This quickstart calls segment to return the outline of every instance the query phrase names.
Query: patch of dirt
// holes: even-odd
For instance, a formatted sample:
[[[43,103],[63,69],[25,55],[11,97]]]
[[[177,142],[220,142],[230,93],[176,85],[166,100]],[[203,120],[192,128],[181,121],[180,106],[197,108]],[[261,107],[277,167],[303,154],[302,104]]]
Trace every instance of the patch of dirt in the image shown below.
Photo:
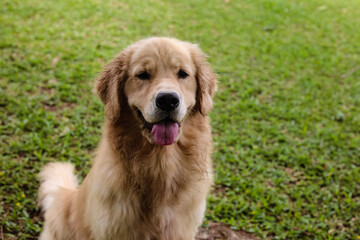
[[[299,184],[304,180],[306,179],[306,177],[302,171],[291,169],[293,168],[284,168],[285,172],[288,173],[289,177],[289,183],[294,185],[298,185]]]
[[[66,102],[62,103],[56,105],[56,104],[52,102],[42,101],[41,103],[43,107],[46,111],[48,111],[56,113],[60,110],[62,110],[66,108],[70,109],[70,110],[74,109],[75,105],[76,104]]]
[[[42,86],[41,88],[40,86],[40,94],[43,95],[48,95],[50,96],[54,95],[55,90],[53,89],[55,88],[50,88],[46,86]]]
[[[196,240],[259,240],[258,238],[244,231],[238,230],[237,231],[233,230],[228,226],[224,224],[220,223],[218,223],[210,222],[210,227],[208,228],[200,228],[196,237]]]
[[[211,193],[212,191],[212,194],[223,197],[224,196],[226,195],[226,187],[222,185],[217,185],[212,189]]]

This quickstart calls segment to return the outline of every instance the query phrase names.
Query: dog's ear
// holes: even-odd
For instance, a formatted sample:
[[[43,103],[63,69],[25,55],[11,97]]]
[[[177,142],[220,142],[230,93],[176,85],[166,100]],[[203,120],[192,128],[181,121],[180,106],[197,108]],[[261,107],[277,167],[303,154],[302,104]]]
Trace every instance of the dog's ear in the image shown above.
[[[205,117],[209,113],[212,108],[213,104],[212,98],[217,89],[217,84],[216,80],[218,78],[211,68],[207,61],[207,57],[200,49],[197,45],[192,44],[191,49],[192,57],[196,67],[197,92],[195,110],[199,111]]]
[[[94,91],[99,97],[105,106],[105,112],[106,116],[111,122],[115,122],[119,119],[120,115],[121,107],[124,103],[123,88],[127,73],[126,73],[128,54],[129,56],[129,50],[125,49],[113,60],[106,66],[104,70],[95,81],[95,87]]]

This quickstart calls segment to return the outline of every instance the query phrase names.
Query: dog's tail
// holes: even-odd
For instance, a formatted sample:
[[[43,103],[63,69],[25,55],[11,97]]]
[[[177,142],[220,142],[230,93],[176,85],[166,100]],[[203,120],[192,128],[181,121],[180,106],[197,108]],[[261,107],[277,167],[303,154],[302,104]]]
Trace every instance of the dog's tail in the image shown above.
[[[45,166],[41,171],[38,176],[40,181],[40,186],[38,194],[39,204],[43,211],[47,211],[52,204],[58,192],[61,188],[70,189],[76,189],[78,185],[77,179],[73,172],[74,168],[72,164],[68,163],[63,163],[57,162],[55,163],[50,163]]]

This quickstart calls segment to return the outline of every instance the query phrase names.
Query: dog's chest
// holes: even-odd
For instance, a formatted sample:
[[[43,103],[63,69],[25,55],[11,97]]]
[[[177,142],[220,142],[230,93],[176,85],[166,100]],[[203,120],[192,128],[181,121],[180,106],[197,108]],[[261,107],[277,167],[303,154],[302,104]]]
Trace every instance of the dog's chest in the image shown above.
[[[166,154],[156,157],[152,156],[151,162],[146,161],[146,156],[140,156],[133,158],[132,164],[125,164],[118,168],[120,172],[113,172],[107,182],[117,182],[122,184],[117,185],[115,184],[103,195],[104,199],[99,199],[98,196],[94,196],[102,210],[99,209],[96,219],[92,222],[92,226],[100,236],[99,239],[144,239],[150,240],[155,239],[159,240],[164,239],[184,239],[182,238],[173,238],[169,236],[182,236],[184,231],[191,233],[194,229],[202,220],[205,198],[208,186],[204,172],[199,170],[192,160],[181,158],[181,155],[173,152],[172,154]],[[108,174],[113,168],[103,172]],[[120,177],[122,179],[112,179]],[[98,225],[101,220],[102,224]],[[99,189],[101,192],[101,185]]]
[[[176,221],[183,218],[184,212],[180,210],[182,204],[175,204],[169,200],[169,202],[163,201],[159,204],[153,203],[153,206],[146,206],[141,202],[143,197],[139,197],[137,200],[133,199],[120,199],[113,208],[106,216],[102,216],[106,223],[106,239],[131,239],[158,240],[167,239],[174,234],[176,226]],[[180,201],[184,199],[180,199]]]
[[[147,156],[140,156],[134,159],[145,159],[127,167],[126,172],[127,173],[125,186],[129,196],[136,198],[143,212],[153,211],[161,206],[168,205],[170,206],[176,204],[181,193],[185,189],[192,177],[192,175],[184,163],[180,161],[177,153],[170,153],[166,152],[164,153],[160,153],[150,161],[146,161],[146,157]]]
[[[181,217],[180,215],[185,212],[180,208],[189,201],[187,196],[192,193],[187,193],[189,190],[188,183],[193,178],[182,165],[173,165],[175,160],[167,158],[159,161],[167,161],[167,163],[161,162],[157,165],[150,166],[147,168],[143,168],[138,172],[134,172],[128,178],[131,182],[126,186],[131,186],[119,200],[118,205],[127,205],[127,211],[116,216],[123,216],[119,218],[120,224],[128,223],[132,223],[129,227],[135,229],[143,229],[139,231],[130,234],[145,234],[140,236],[133,236],[129,239],[155,239],[159,240],[164,238],[161,236],[169,236],[173,230],[176,219]],[[173,161],[170,165],[169,161]]]

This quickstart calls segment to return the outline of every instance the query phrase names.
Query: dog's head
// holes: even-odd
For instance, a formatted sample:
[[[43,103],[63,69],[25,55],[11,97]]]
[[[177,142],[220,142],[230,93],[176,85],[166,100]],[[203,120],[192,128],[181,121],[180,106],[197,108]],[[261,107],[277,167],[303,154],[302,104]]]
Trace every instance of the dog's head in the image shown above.
[[[150,142],[160,145],[169,145],[179,140],[182,124],[185,119],[198,112],[206,117],[212,107],[212,97],[216,89],[216,77],[206,61],[206,57],[196,45],[170,38],[149,38],[135,43],[124,50],[109,64],[96,81],[95,89],[105,106],[106,116],[113,125],[120,121],[122,114],[133,114],[142,133]],[[128,105],[126,109],[133,110],[128,113],[123,113],[124,104]]]

